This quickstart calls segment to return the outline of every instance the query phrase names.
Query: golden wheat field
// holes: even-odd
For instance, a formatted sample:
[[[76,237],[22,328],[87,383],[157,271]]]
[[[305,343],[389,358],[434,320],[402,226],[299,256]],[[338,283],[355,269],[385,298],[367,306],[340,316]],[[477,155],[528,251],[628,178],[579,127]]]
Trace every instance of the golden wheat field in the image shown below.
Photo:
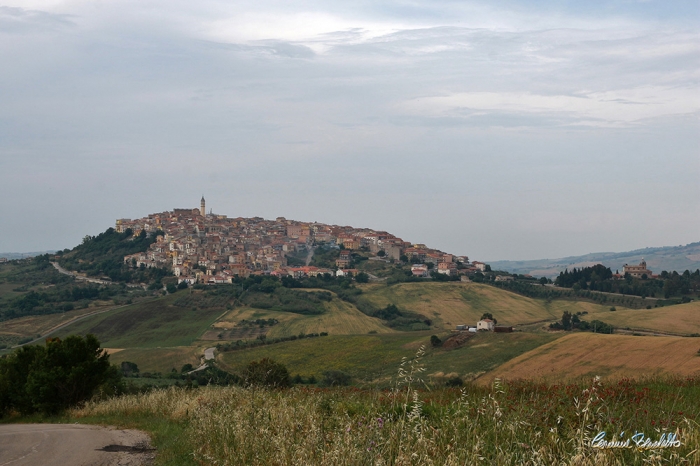
[[[451,330],[455,325],[464,324],[475,325],[483,313],[490,311],[500,324],[509,325],[518,325],[542,321],[552,321],[560,319],[564,311],[577,312],[600,313],[609,309],[609,306],[586,302],[559,300],[549,302],[526,297],[504,290],[483,284],[458,282],[460,283],[404,283],[391,286],[381,285],[364,285],[362,297],[381,307],[394,303],[400,308],[420,313],[434,320],[435,324]]]
[[[541,380],[548,382],[562,381],[585,377],[599,376],[603,378],[670,376],[700,376],[700,339],[676,337],[637,336],[596,334],[587,332],[571,334],[539,347],[509,361],[479,379],[478,383],[489,384],[496,378],[513,380],[518,379]]]

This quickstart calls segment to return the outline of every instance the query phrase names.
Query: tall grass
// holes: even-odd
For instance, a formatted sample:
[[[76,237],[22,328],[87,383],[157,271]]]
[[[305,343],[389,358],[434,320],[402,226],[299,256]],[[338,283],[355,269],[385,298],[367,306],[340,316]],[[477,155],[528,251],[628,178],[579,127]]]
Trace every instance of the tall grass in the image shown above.
[[[700,430],[698,424],[700,392],[700,379],[658,379],[639,382],[625,379],[613,383],[594,380],[587,384],[549,385],[522,382],[496,383],[487,388],[469,385],[459,389],[429,389],[422,384],[420,358],[402,361],[395,388],[391,390],[329,389],[296,388],[288,390],[230,387],[207,387],[195,390],[172,388],[91,403],[70,413],[72,417],[157,417],[185,425],[185,441],[195,464],[218,465],[304,465],[308,464],[367,465],[471,465],[475,464],[516,465],[593,465],[700,464]],[[676,433],[682,445],[677,448],[638,451],[633,449],[602,450],[591,447],[591,440],[599,431],[607,431],[609,440],[620,436],[629,437],[639,430],[656,440],[664,433]]]

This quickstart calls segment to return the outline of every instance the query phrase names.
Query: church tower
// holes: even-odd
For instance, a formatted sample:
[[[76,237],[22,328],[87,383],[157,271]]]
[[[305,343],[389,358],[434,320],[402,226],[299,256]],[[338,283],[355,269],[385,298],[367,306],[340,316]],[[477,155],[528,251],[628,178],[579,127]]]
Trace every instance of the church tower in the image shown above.
[[[200,209],[200,213],[203,218],[206,214],[205,205],[205,200],[203,196],[202,196],[201,200]]]

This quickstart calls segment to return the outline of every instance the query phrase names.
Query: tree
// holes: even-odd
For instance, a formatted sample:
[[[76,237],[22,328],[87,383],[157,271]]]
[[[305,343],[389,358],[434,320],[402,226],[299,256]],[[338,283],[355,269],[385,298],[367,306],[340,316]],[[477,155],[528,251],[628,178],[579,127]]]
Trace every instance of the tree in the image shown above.
[[[442,340],[438,337],[435,335],[431,335],[430,340],[432,348],[433,347],[440,347],[442,344]]]
[[[359,272],[355,278],[355,280],[359,283],[368,283],[369,279],[369,275],[367,273],[361,272],[360,273]]]
[[[56,338],[48,339],[45,346],[34,345],[22,347],[6,358],[0,360],[0,415],[12,410],[17,410],[24,414],[29,414],[38,411],[47,414],[55,414],[69,407],[92,398],[98,391],[107,394],[115,394],[121,390],[121,375],[118,369],[109,363],[109,355],[101,348],[99,342],[93,334],[85,337],[72,335],[63,340]]]
[[[497,320],[493,317],[492,313],[483,313],[480,320],[489,319],[493,321],[495,326],[496,323],[497,325]]]
[[[562,322],[562,327],[566,330],[571,330],[572,326],[572,316],[570,312],[568,311],[564,311],[561,322]]]
[[[545,277],[544,276],[540,278],[539,283],[544,286],[545,285],[549,283],[549,280]]]
[[[139,369],[136,363],[129,362],[127,361],[123,361],[120,366],[122,375],[125,377],[130,377],[134,376],[139,373]]]
[[[384,250],[380,250],[377,252],[377,256],[381,257],[385,257],[386,256],[386,252]]]
[[[330,387],[335,386],[346,386],[350,384],[351,379],[350,375],[338,370],[334,370],[330,371],[324,371],[323,374],[324,375],[323,384]]]
[[[249,385],[265,386],[275,388],[282,388],[289,387],[291,383],[290,375],[287,369],[284,365],[269,358],[264,358],[259,361],[254,361],[250,362],[244,371],[244,381]]]

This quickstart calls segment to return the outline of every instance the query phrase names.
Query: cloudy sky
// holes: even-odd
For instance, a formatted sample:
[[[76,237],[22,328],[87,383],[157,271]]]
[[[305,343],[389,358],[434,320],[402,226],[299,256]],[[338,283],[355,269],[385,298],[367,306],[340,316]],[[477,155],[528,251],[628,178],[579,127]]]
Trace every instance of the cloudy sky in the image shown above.
[[[289,1],[0,0],[0,251],[27,251],[73,247],[86,234],[98,234],[122,217],[133,218],[178,207],[196,207],[203,193],[214,212],[235,216],[278,217],[384,229],[412,241],[482,260],[551,258],[600,251],[616,251],[700,241],[700,8],[697,0],[537,1],[497,0]]]

